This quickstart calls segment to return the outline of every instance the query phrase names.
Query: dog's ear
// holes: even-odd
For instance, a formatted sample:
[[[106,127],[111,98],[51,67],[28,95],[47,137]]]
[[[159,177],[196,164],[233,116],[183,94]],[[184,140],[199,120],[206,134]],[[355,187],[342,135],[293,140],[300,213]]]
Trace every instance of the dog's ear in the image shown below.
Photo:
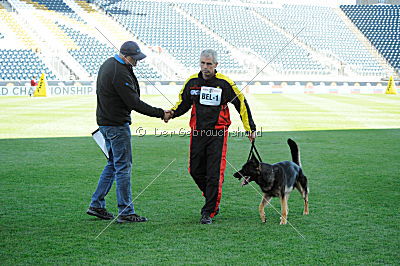
[[[250,160],[258,164],[259,163],[260,163],[254,154],[253,152]]]

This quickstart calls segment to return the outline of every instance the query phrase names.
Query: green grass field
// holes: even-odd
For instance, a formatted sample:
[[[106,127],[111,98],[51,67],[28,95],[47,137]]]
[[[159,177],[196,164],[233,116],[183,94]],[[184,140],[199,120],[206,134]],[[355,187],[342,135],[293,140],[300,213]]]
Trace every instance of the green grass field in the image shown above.
[[[159,120],[134,114],[133,133],[141,126],[147,131],[146,136],[133,136],[134,161],[132,181],[134,198],[140,194],[134,202],[137,212],[149,218],[149,223],[119,225],[96,219],[85,213],[106,159],[89,135],[95,128],[95,96],[39,98],[0,97],[0,210],[0,260],[3,265],[30,264],[247,264],[398,264],[400,240],[399,190],[400,158],[400,97],[385,95],[260,95],[247,97],[259,129],[263,131],[256,143],[264,160],[269,163],[291,159],[286,139],[290,137],[298,142],[302,155],[302,163],[310,183],[310,215],[302,216],[302,199],[296,191],[292,193],[289,202],[289,225],[279,226],[279,214],[271,207],[266,207],[267,223],[263,225],[258,218],[259,191],[249,186],[243,187],[231,174],[238,168],[246,161],[250,146],[248,140],[242,137],[230,137],[220,214],[210,226],[199,224],[202,197],[187,171],[188,145],[188,136],[160,136],[152,134],[155,130],[177,131],[181,128],[187,129],[188,116],[164,124]],[[171,106],[160,96],[145,96],[144,101],[167,109]],[[116,197],[114,187],[108,196],[108,209],[116,214]],[[231,108],[234,130],[241,126],[235,110]],[[280,211],[279,200],[274,198],[272,206]],[[172,164],[155,180],[158,174],[174,160]],[[168,96],[173,103],[176,97]]]

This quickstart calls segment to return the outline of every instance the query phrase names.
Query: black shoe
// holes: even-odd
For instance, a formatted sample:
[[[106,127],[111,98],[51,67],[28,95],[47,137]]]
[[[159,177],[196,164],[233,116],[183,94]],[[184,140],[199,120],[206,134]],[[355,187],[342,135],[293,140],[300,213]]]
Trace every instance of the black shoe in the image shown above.
[[[86,213],[89,215],[95,216],[102,219],[106,220],[110,220],[114,218],[113,214],[108,212],[107,211],[105,208],[101,208],[89,207],[89,208]]]
[[[212,224],[212,220],[210,216],[208,215],[202,215],[201,220],[200,218],[200,223],[203,224]]]
[[[130,214],[132,215],[120,216],[119,216],[117,221],[118,223],[135,222],[146,222],[149,220],[145,217],[143,217],[136,214]]]

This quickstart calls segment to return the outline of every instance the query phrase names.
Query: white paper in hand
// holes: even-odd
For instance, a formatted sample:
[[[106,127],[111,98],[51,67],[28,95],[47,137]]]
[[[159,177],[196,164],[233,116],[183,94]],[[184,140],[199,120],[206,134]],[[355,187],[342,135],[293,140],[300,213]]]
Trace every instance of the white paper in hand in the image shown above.
[[[109,157],[108,150],[107,150],[104,137],[102,133],[101,133],[99,129],[96,129],[93,133],[92,131],[92,136],[95,141],[101,149],[105,155],[108,160]]]

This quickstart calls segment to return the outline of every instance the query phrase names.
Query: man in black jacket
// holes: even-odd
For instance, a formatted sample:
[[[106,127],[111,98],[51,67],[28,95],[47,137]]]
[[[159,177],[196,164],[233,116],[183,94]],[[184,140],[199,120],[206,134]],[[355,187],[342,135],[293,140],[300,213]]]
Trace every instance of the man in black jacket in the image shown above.
[[[100,176],[97,188],[93,195],[87,214],[96,216],[102,219],[112,219],[114,216],[106,210],[105,197],[109,191],[115,178],[117,187],[116,190],[119,213],[117,222],[121,223],[130,222],[146,222],[147,218],[137,215],[132,202],[131,183],[130,184],[132,163],[131,135],[130,128],[132,110],[148,116],[161,118],[165,120],[169,116],[169,112],[162,109],[153,107],[140,100],[140,91],[137,79],[132,69],[132,67],[137,65],[137,61],[144,59],[146,56],[141,51],[138,45],[132,41],[128,41],[122,45],[119,54],[106,60],[100,68],[98,73],[97,82],[97,105],[96,116],[100,131],[104,137],[109,156],[107,164]]]
[[[228,128],[231,124],[228,103],[232,103],[240,115],[245,130],[247,131],[250,141],[254,141],[256,128],[246,99],[233,81],[226,76],[216,71],[218,63],[217,58],[217,54],[213,49],[203,50],[200,56],[200,63],[201,71],[191,76],[185,83],[179,95],[179,100],[172,109],[172,117],[178,117],[184,114],[191,108],[191,114],[190,125],[191,129],[190,144],[189,172],[205,198],[205,203],[201,211],[202,216],[200,222],[203,224],[211,224],[213,217],[219,213],[219,205],[222,194],[222,186],[224,179],[224,173],[226,165],[226,160]]]

